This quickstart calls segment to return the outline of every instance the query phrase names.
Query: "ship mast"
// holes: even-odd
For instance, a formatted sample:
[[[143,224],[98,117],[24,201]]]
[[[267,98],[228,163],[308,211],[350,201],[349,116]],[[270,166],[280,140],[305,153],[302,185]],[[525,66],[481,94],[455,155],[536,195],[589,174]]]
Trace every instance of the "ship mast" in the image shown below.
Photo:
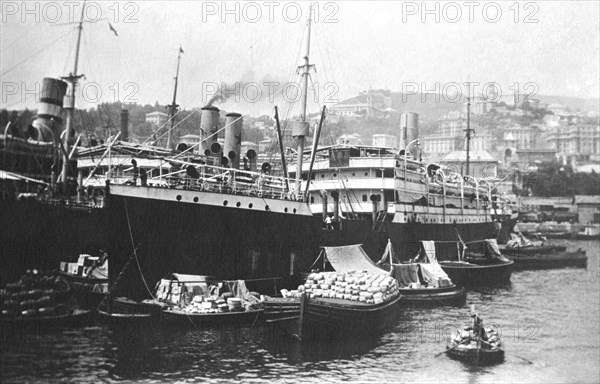
[[[81,13],[80,21],[78,23],[78,32],[75,55],[74,68],[72,72],[67,76],[62,78],[70,84],[70,94],[67,100],[67,104],[65,108],[67,111],[66,127],[64,133],[63,162],[62,167],[61,182],[65,185],[67,184],[69,172],[69,140],[72,134],[73,129],[75,101],[75,92],[78,81],[83,75],[77,75],[81,38],[83,27],[85,7],[85,1],[84,1]]]
[[[471,103],[470,98],[470,91],[467,97],[467,127],[464,131],[466,132],[466,171],[464,175],[463,173],[463,176],[467,176],[471,173],[469,173],[470,169],[470,145],[471,135],[473,131],[470,127],[470,107]]]
[[[172,103],[168,107],[169,111],[169,115],[170,127],[168,131],[167,142],[167,148],[171,148],[171,141],[172,133],[174,126],[174,117],[179,106],[176,102],[177,89],[178,85],[178,79],[180,64],[181,55],[183,51],[180,45],[178,56],[176,74],[175,78],[174,91]]]
[[[308,85],[309,74],[310,70],[315,65],[311,65],[309,60],[312,18],[312,4],[309,8],[308,25],[306,50],[304,57],[304,65],[298,67],[298,70],[302,70],[302,82],[301,109],[300,122],[304,127],[307,123],[307,107]],[[297,153],[296,179],[295,184],[295,192],[297,198],[299,196],[302,178],[303,156],[305,141],[304,129],[302,129],[300,134],[297,135],[298,144]]]

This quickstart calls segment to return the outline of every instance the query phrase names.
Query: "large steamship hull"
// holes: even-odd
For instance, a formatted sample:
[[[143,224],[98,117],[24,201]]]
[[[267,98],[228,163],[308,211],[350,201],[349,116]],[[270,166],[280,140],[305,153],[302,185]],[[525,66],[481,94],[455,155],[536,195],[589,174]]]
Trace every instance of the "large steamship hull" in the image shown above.
[[[319,253],[319,247],[326,245],[345,245],[362,243],[368,254],[375,259],[384,252],[388,237],[392,242],[396,257],[405,260],[413,256],[420,240],[449,241],[438,246],[438,258],[451,260],[456,254],[457,229],[465,242],[494,237],[496,230],[493,222],[450,224],[415,223],[386,223],[380,231],[373,231],[372,221],[343,220],[340,230],[324,230],[320,216],[293,213],[291,206],[287,213],[235,207],[237,195],[223,195],[222,199],[230,200],[230,207],[185,202],[151,199],[146,197],[109,194],[107,208],[88,208],[70,207],[32,200],[0,200],[2,214],[0,221],[0,276],[2,283],[14,281],[27,269],[55,269],[61,261],[75,261],[80,253],[94,253],[101,248],[107,249],[111,258],[111,280],[115,279],[133,254],[132,242],[139,246],[137,252],[141,269],[150,288],[161,278],[171,272],[202,274],[228,279],[247,279],[251,288],[271,294],[282,287],[297,284],[300,274],[309,270]],[[143,298],[147,292],[137,267],[133,261],[125,270],[118,286],[119,293],[133,297]]]
[[[22,200],[0,199],[0,266],[0,280],[2,284],[16,280],[28,269],[57,269],[61,261],[75,262],[81,253],[97,253],[100,248],[105,248],[108,242],[107,233],[107,221],[104,209],[94,208],[69,207],[35,200]]]
[[[224,279],[245,279],[250,289],[269,294],[276,294],[280,288],[297,286],[301,274],[309,270],[318,256],[320,246],[346,245],[362,243],[369,255],[375,259],[382,254],[390,237],[398,258],[403,259],[416,256],[413,251],[420,240],[457,242],[457,228],[464,242],[493,237],[497,231],[493,222],[453,224],[387,223],[381,231],[373,231],[373,222],[344,220],[340,230],[324,230],[321,217],[299,209],[294,214],[291,201],[260,199],[263,203],[254,203],[252,210],[247,208],[253,198],[237,195],[209,195],[210,204],[205,203],[201,192],[159,189],[160,196],[155,198],[153,188],[112,186],[108,199],[110,230],[111,280],[123,272],[118,284],[118,293],[137,299],[145,298],[148,294],[141,276],[151,290],[162,277],[172,272],[209,275]],[[448,247],[441,246],[439,258],[456,258],[456,243],[448,243]],[[133,258],[133,243],[137,248],[139,267]],[[272,205],[268,211],[266,205]]]

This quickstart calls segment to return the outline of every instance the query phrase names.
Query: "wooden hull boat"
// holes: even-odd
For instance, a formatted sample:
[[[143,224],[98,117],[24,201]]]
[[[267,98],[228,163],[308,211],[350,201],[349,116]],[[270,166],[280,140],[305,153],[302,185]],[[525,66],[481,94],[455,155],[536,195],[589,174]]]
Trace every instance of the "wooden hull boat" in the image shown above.
[[[183,326],[187,327],[204,329],[208,328],[212,329],[226,327],[251,327],[264,323],[264,313],[263,309],[255,309],[237,312],[198,313],[191,313],[175,309],[165,309],[162,313],[162,322],[166,325]]]
[[[464,286],[471,287],[478,286],[505,285],[510,283],[510,277],[512,273],[514,262],[510,260],[506,262],[498,260],[491,260],[486,263],[475,263],[455,261],[441,261],[440,264],[442,268],[451,279],[457,286]]]
[[[10,318],[3,317],[0,321],[2,325],[3,335],[7,335],[15,332],[39,332],[48,331],[60,327],[67,327],[84,326],[93,322],[94,314],[92,310],[75,309],[63,314],[53,316],[9,317]]]
[[[573,252],[563,252],[548,254],[525,253],[521,254],[517,253],[514,254],[506,253],[506,257],[514,261],[514,270],[528,270],[551,269],[570,267],[587,268],[587,259],[586,252],[580,249]]]
[[[354,302],[346,300],[329,298],[320,298],[304,299],[300,322],[300,332],[302,340],[314,340],[330,342],[340,341],[344,339],[360,337],[374,337],[379,335],[385,330],[394,325],[400,314],[401,295],[399,294],[391,299],[379,304],[369,304],[362,302]]]
[[[449,287],[427,288],[420,288],[416,289],[412,288],[400,288],[400,292],[402,296],[402,302],[404,305],[417,306],[463,306],[466,302],[466,290],[462,287],[458,287],[454,285]]]
[[[300,300],[301,299],[295,298],[270,297],[263,301],[265,323],[270,324],[284,322],[295,321],[299,321],[301,305]]]
[[[560,245],[544,244],[546,245],[520,246],[512,247],[504,245],[499,246],[500,250],[504,256],[513,255],[524,255],[541,254],[545,255],[566,252],[568,246]]]
[[[60,271],[60,275],[68,282],[73,292],[73,294],[79,305],[85,308],[95,308],[101,303],[108,291],[108,279],[102,279],[84,276],[79,276]]]
[[[490,348],[478,347],[475,345],[459,345],[451,344],[447,346],[446,354],[452,358],[475,364],[490,364],[502,362],[504,359],[504,352],[502,349],[502,343],[500,342],[496,348]]]
[[[473,326],[463,326],[461,330],[454,331],[451,337],[451,342],[447,345],[446,354],[452,358],[475,364],[491,364],[503,361],[505,352],[497,330],[490,327],[484,329],[481,325],[481,320],[474,314],[477,327]]]
[[[99,320],[113,326],[135,325],[140,326],[145,325],[149,325],[153,323],[152,315],[149,313],[128,313],[110,312],[102,310],[98,310],[97,312]]]

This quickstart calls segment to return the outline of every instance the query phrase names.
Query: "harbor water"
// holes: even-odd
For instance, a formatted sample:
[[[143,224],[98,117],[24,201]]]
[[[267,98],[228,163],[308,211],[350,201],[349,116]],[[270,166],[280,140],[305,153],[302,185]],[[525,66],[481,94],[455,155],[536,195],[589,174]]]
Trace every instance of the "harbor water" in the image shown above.
[[[46,382],[203,382],[262,381],[285,382],[452,382],[487,383],[504,382],[533,383],[600,382],[600,376],[600,312],[599,241],[554,241],[564,243],[571,248],[581,247],[588,252],[588,269],[569,268],[550,270],[513,272],[510,286],[468,291],[467,304],[474,304],[484,322],[498,326],[506,353],[505,363],[478,368],[448,358],[443,352],[451,330],[470,320],[469,306],[426,309],[405,309],[395,327],[376,340],[343,342],[336,340],[321,344],[301,344],[285,335],[294,329],[171,330],[146,328],[112,329],[102,325],[70,329],[47,328],[45,332],[22,335],[3,334],[0,359],[1,383]]]

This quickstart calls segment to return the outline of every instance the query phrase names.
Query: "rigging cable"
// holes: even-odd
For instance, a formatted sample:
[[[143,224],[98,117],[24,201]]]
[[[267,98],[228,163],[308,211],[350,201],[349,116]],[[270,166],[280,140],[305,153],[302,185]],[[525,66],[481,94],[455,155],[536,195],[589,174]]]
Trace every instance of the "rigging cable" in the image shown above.
[[[129,232],[131,243],[134,250],[134,254],[137,266],[140,273],[140,275],[145,286],[148,292],[153,299],[156,300],[156,299],[149,288],[144,277],[139,261],[137,254],[137,248],[135,245],[132,232],[130,221],[127,204],[127,199],[124,199],[125,210],[126,212],[127,221]]]

